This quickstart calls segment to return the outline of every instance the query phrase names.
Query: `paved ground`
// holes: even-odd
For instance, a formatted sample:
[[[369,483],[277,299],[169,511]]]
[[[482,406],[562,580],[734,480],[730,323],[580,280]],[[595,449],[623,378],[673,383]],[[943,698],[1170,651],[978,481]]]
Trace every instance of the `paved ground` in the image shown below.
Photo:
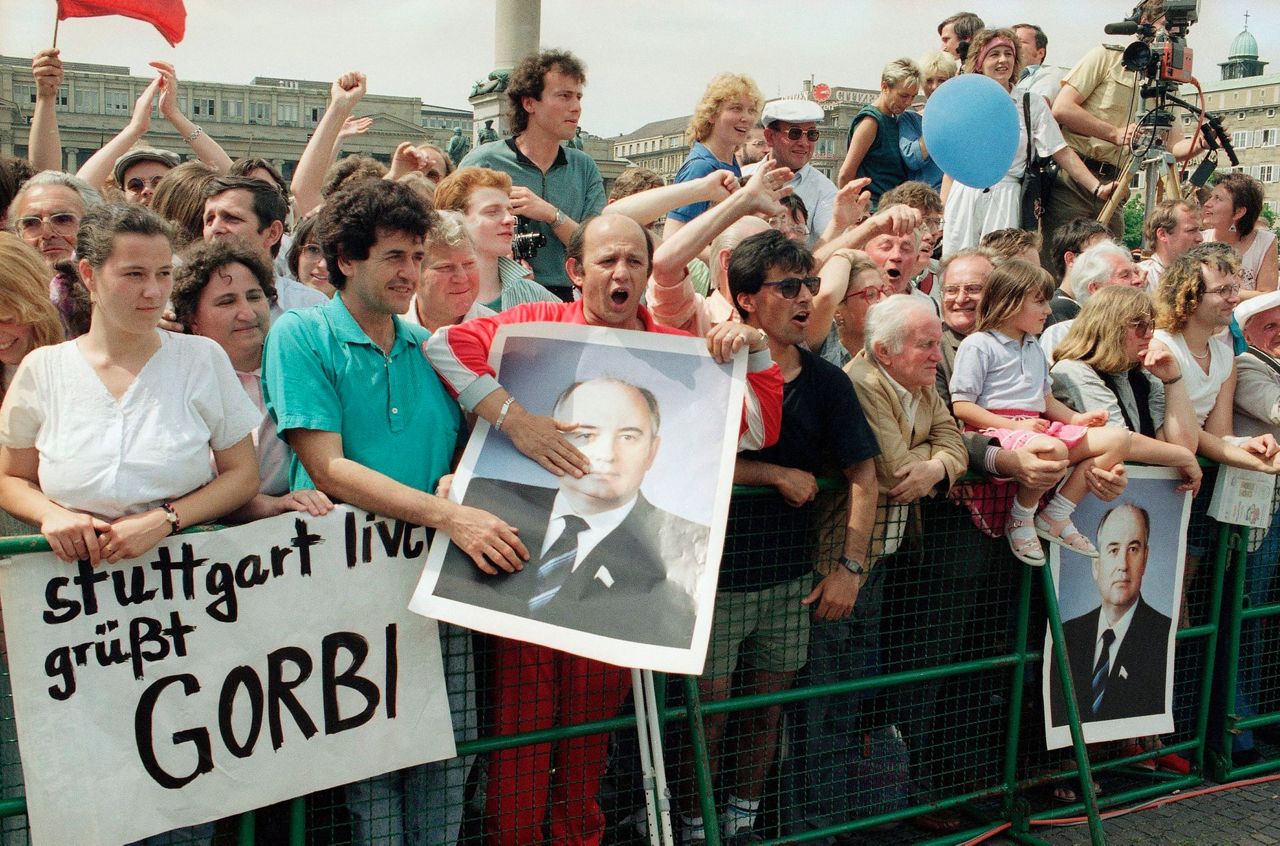
[[[1199,791],[1190,791],[1190,797],[1158,807],[1103,820],[1108,846],[1130,846],[1134,844],[1160,844],[1166,846],[1280,846],[1280,779],[1256,784],[1232,787],[1203,795],[1193,795]],[[1073,846],[1090,843],[1088,828],[1082,825],[1077,827],[1035,830],[1055,846]],[[1000,837],[987,842],[995,844],[1010,842]]]

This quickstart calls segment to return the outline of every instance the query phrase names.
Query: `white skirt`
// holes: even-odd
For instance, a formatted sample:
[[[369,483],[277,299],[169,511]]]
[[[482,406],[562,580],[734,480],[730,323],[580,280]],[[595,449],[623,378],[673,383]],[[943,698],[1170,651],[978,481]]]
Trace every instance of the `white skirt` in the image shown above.
[[[1003,180],[985,191],[954,182],[948,195],[944,213],[943,257],[963,249],[977,247],[982,236],[996,230],[1018,227],[1020,222],[1022,190],[1020,178],[1007,176]]]

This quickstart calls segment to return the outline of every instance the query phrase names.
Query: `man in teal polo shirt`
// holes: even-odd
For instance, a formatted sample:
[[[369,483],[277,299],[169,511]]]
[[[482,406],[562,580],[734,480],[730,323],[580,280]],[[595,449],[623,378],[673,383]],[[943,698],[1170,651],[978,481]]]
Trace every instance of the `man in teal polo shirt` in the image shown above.
[[[532,223],[533,231],[544,234],[546,241],[531,262],[535,279],[567,301],[572,299],[572,284],[565,270],[565,246],[582,220],[600,213],[607,201],[600,172],[592,158],[581,150],[563,147],[561,143],[575,137],[581,112],[581,102],[586,72],[580,61],[569,52],[550,50],[525,58],[512,72],[507,89],[513,138],[483,144],[463,158],[460,167],[485,167],[510,174],[514,185],[511,194],[514,213]]]
[[[316,227],[336,294],[327,304],[285,313],[273,325],[266,342],[262,371],[264,399],[281,435],[295,451],[290,470],[291,488],[317,488],[337,501],[448,533],[481,567],[514,570],[529,556],[510,525],[485,512],[455,504],[433,494],[439,477],[448,471],[461,429],[461,414],[418,349],[430,334],[396,316],[408,310],[425,253],[424,237],[435,216],[409,187],[386,180],[368,180],[336,195],[323,209]],[[454,843],[459,833],[468,760],[455,759],[380,776],[346,787],[355,844]],[[456,740],[460,742],[475,737],[470,637],[467,631],[441,625],[440,638]]]

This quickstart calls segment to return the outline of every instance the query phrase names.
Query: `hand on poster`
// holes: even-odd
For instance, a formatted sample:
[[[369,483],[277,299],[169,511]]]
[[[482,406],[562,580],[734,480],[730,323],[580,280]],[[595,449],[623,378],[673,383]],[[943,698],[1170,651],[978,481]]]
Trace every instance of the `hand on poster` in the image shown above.
[[[548,416],[530,414],[517,403],[511,406],[501,431],[508,436],[519,451],[539,464],[545,469],[557,476],[569,474],[579,478],[591,470],[591,465],[586,456],[564,438],[563,433],[575,431],[577,425],[572,422],[558,421]]]
[[[820,621],[833,621],[845,619],[850,615],[856,602],[861,585],[862,577],[856,575],[843,567],[837,567],[820,581],[811,593],[801,603],[807,606],[817,605],[813,616]]]
[[[738,351],[745,347],[752,353],[758,352],[768,348],[768,336],[761,330],[734,321],[725,321],[713,327],[707,335],[708,351],[717,362],[723,364],[731,360]]]
[[[1183,476],[1184,482],[1175,489],[1179,491],[1188,491],[1194,496],[1199,490],[1203,477],[1203,473],[1195,456],[1188,451],[1188,457],[1181,464],[1175,465],[1175,469]]]
[[[1124,464],[1118,464],[1109,469],[1103,468],[1095,465],[1086,472],[1086,480],[1090,490],[1093,495],[1104,502],[1111,502],[1125,492],[1128,482],[1128,476]]]
[[[280,504],[283,509],[282,514],[289,511],[304,512],[316,517],[323,516],[334,509],[334,504],[327,495],[318,490],[306,489],[298,489],[280,497]]]
[[[510,573],[522,570],[525,562],[529,559],[529,553],[519,538],[517,530],[504,521],[485,511],[467,506],[457,505],[445,528],[453,543],[469,556],[479,569],[490,575],[497,575],[500,570]]]

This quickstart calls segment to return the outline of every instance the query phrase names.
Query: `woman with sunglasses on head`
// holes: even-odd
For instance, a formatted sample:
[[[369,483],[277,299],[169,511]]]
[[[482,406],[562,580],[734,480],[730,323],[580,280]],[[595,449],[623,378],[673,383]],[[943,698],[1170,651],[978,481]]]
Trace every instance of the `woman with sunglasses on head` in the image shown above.
[[[944,176],[942,193],[944,198],[946,224],[943,235],[943,255],[978,245],[982,236],[995,230],[1019,227],[1022,203],[1022,179],[1027,165],[1028,135],[1034,156],[1050,157],[1084,190],[1090,190],[1095,198],[1104,202],[1116,188],[1116,182],[1102,182],[1090,172],[1078,155],[1067,144],[1043,96],[1014,97],[1019,125],[1019,138],[1013,161],[1002,179],[986,190],[956,183],[948,176]],[[1022,71],[1017,38],[1011,29],[980,30],[971,41],[964,67],[965,73],[977,73],[993,79],[1013,96],[1012,90]]]
[[[172,234],[168,224],[141,205],[103,205],[87,214],[78,232],[79,272],[94,300],[90,330],[79,339],[37,349],[24,358],[0,409],[0,507],[22,520],[39,526],[55,554],[64,561],[116,562],[138,557],[180,528],[217,519],[244,505],[258,490],[258,471],[250,435],[261,418],[236,378],[225,353],[211,340],[161,331],[157,326],[172,286]],[[212,448],[216,470],[209,465]]]
[[[1178,362],[1167,349],[1150,349],[1156,320],[1154,304],[1147,292],[1123,286],[1107,286],[1091,296],[1055,352],[1055,362],[1050,372],[1055,396],[1078,413],[1100,409],[1108,413],[1108,425],[1121,426],[1134,432],[1129,457],[1134,460],[1178,468],[1193,491],[1197,489],[1202,475],[1194,455],[1198,440],[1198,426]]]

